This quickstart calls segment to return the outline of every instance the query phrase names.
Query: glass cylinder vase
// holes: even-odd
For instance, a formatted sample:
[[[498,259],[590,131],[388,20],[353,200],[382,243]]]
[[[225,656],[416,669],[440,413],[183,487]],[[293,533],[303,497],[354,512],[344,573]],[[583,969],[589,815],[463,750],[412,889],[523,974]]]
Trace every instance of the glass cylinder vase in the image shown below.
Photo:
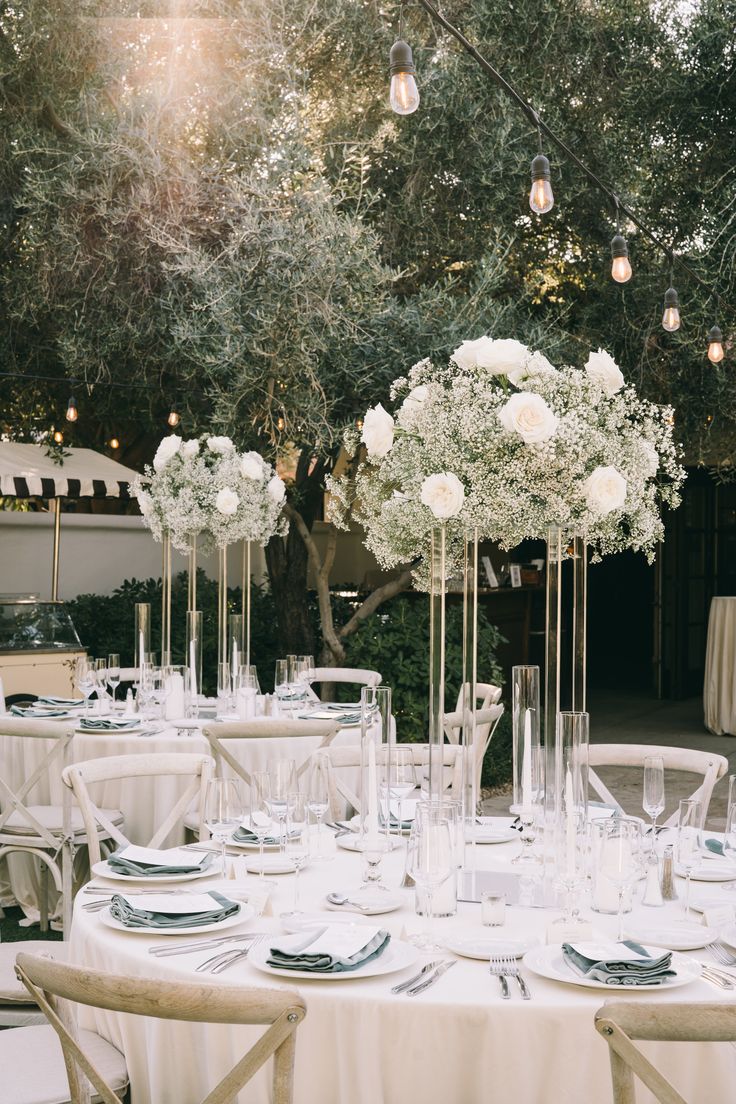
[[[161,632],[161,666],[171,665],[171,604],[172,572],[172,551],[170,532],[164,531],[162,541],[162,609]]]
[[[227,587],[227,546],[218,547],[218,594],[217,609],[218,671],[221,664],[227,662],[228,649],[227,644],[227,634],[228,626],[227,622],[228,610]]]
[[[430,644],[429,667],[429,765],[428,792],[430,800],[441,805],[443,796],[443,763],[445,692],[445,646],[446,544],[446,527],[442,525],[432,528],[430,556]]]
[[[135,603],[134,666],[139,673],[141,668],[145,661],[145,656],[151,652],[151,603]]]
[[[471,865],[475,868],[476,817],[479,799],[476,763],[478,652],[478,595],[479,533],[476,527],[464,540],[463,575],[463,669],[460,701],[462,720],[461,734],[462,746],[462,773],[461,814],[465,835],[471,845]]]
[[[251,542],[246,540],[243,544],[242,596],[241,601],[241,614],[243,618],[244,628],[245,666],[251,666]]]
[[[585,838],[587,818],[588,762],[589,736],[589,717],[586,712],[574,711],[561,711],[558,717],[557,741],[561,766],[561,777],[559,815],[556,830],[556,855],[558,881],[567,886],[581,880],[581,870],[584,876],[585,864],[584,856],[580,855],[581,839]]]
[[[203,612],[196,610],[188,610],[186,617],[186,632],[187,648],[186,657],[189,670],[189,686],[190,694],[193,703],[197,703],[199,696],[203,694],[202,685],[202,644]]]
[[[240,667],[244,662],[244,633],[243,618],[241,614],[229,614],[228,619],[228,628],[227,651],[226,659],[230,664],[233,680],[237,677]]]
[[[188,583],[187,606],[187,611],[193,611],[197,609],[197,535],[193,534],[191,543],[188,554]]]

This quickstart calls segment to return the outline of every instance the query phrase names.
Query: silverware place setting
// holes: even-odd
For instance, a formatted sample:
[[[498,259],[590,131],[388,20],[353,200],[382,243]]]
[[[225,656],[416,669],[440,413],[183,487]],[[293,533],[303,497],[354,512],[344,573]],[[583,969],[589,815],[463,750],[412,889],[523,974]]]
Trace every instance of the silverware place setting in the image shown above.
[[[243,933],[222,936],[212,936],[203,938],[197,941],[164,945],[158,944],[148,947],[148,953],[157,957],[166,957],[196,953],[201,950],[211,950],[231,942],[238,942],[242,943],[264,939],[267,933],[259,932]]]
[[[398,994],[404,992],[418,983],[425,977],[428,972],[440,965],[440,959],[429,963],[422,967],[417,974],[401,983],[396,985],[391,988],[391,993]]]
[[[412,979],[411,987],[403,989],[403,993],[408,996],[416,996],[432,986],[452,967],[457,963],[456,959],[443,961],[436,965],[432,972],[428,974],[425,978],[421,979],[421,973],[417,984],[412,984],[418,979]]]
[[[507,978],[513,978],[517,983],[523,1000],[531,1000],[531,993],[521,973],[520,966],[515,958],[508,956],[492,956],[489,962],[489,969],[491,976],[498,977],[501,990],[502,999],[510,999],[511,994]]]
[[[237,962],[247,958],[251,950],[265,939],[267,935],[263,934],[249,939],[247,946],[231,948],[212,957],[195,967],[197,972],[207,972],[213,974],[224,972]]]

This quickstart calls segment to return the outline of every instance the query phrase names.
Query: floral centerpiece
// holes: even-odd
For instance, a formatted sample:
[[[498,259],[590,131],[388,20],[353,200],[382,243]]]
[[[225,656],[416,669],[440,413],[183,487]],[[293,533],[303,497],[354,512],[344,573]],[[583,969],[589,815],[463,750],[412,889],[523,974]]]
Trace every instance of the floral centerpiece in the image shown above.
[[[457,566],[462,537],[477,527],[481,539],[493,540],[508,550],[527,538],[546,538],[550,526],[560,526],[566,539],[579,534],[597,557],[625,549],[643,550],[650,560],[663,533],[661,505],[678,506],[684,474],[673,437],[673,409],[641,399],[606,351],[592,352],[583,368],[553,366],[546,357],[519,342],[485,337],[461,343],[445,366],[423,359],[392,385],[391,397],[398,405],[393,415],[379,405],[366,412],[361,435],[366,457],[359,463],[355,480],[331,479],[331,520],[341,525],[350,507],[366,533],[366,544],[386,568],[419,559],[418,582],[424,578],[431,530],[441,521],[447,524],[448,572]],[[350,432],[345,443],[354,452],[358,446],[357,434]]]
[[[283,513],[285,485],[269,463],[256,452],[239,453],[231,439],[223,436],[204,436],[185,441],[177,435],[170,435],[162,439],[151,466],[135,481],[134,488],[144,521],[158,542],[169,533],[173,547],[183,552],[189,551],[196,536],[201,550],[205,553],[240,540],[253,541],[265,545],[272,535],[285,533],[287,523]]]

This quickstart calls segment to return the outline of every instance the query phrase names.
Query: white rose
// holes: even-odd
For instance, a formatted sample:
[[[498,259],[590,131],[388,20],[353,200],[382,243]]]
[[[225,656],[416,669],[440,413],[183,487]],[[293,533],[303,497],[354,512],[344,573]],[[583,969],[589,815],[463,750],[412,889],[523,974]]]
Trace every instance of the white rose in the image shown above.
[[[599,348],[597,352],[591,352],[585,366],[585,370],[591,378],[598,382],[607,396],[611,397],[619,391],[625,382],[621,371],[609,353]]]
[[[463,485],[453,473],[439,473],[426,477],[421,486],[421,502],[430,509],[434,516],[440,519],[445,519],[456,516],[461,510],[464,502],[465,494]]]
[[[482,342],[489,340],[487,337],[473,340],[465,340],[461,344],[452,354],[451,358],[462,370],[468,370],[477,367],[477,351]]]
[[[626,498],[627,483],[623,476],[612,466],[603,466],[595,469],[583,484],[583,488],[588,506],[593,513],[599,516],[603,516],[613,511],[622,509]]]
[[[507,374],[510,382],[517,386],[523,381],[528,378],[545,375],[553,375],[557,374],[557,370],[542,353],[537,351],[530,354],[525,362],[517,367],[509,369]]]
[[[504,339],[494,340],[486,336],[477,342],[476,356],[478,366],[496,375],[504,375],[509,377],[511,372],[517,372],[523,370],[529,357],[529,348],[515,339]]]
[[[383,458],[390,451],[393,444],[394,432],[394,420],[380,403],[375,407],[369,409],[365,415],[361,439],[365,445],[369,456],[377,458]]]
[[[428,387],[425,385],[418,385],[410,391],[404,400],[397,414],[397,419],[400,425],[405,428],[410,428],[413,424],[416,417],[420,412],[428,396]]]
[[[192,439],[182,443],[180,451],[182,456],[187,459],[197,456],[200,450],[200,442],[196,439]]]
[[[231,516],[236,513],[240,500],[236,492],[228,487],[224,487],[218,493],[216,499],[216,507],[219,512],[225,516]]]
[[[222,455],[226,455],[234,450],[234,443],[228,436],[211,436],[207,438],[207,445],[210,451]]]
[[[518,433],[527,445],[541,444],[554,436],[558,425],[558,419],[542,397],[532,392],[520,392],[512,396],[499,411],[499,418],[503,427],[508,431]]]
[[[181,437],[173,434],[163,438],[158,448],[153,460],[153,467],[156,472],[162,471],[171,459],[179,450],[182,441]]]
[[[144,491],[140,491],[137,496],[138,505],[143,516],[147,516],[152,507],[152,500],[150,495]]]
[[[642,464],[646,478],[653,478],[657,474],[659,467],[659,455],[656,449],[650,442],[643,440],[640,444],[640,448],[642,459]]]
[[[267,492],[273,501],[278,504],[283,501],[286,491],[286,486],[282,479],[275,474],[269,481],[267,485]]]
[[[264,465],[261,457],[256,451],[251,451],[246,453],[242,456],[240,465],[241,473],[244,477],[254,480],[259,480],[263,477]]]

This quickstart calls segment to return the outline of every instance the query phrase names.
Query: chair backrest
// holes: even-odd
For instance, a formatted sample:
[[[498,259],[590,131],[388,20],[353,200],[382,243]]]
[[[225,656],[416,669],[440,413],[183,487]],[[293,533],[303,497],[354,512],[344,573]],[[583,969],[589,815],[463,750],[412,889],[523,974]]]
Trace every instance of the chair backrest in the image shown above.
[[[306,1014],[306,1004],[293,990],[234,987],[114,975],[62,963],[38,956],[19,954],[16,961],[16,974],[40,1006],[60,1039],[68,1075],[72,1104],[80,1103],[87,1095],[87,1078],[105,1104],[123,1104],[120,1098],[110,1087],[81,1048],[74,1025],[61,1002],[72,1002],[110,1011],[179,1021],[230,1024],[267,1025],[267,1030],[207,1095],[201,1104],[231,1104],[244,1086],[272,1056],[274,1060],[272,1098],[275,1104],[289,1104],[293,1099],[293,1073],[296,1030]]]
[[[724,756],[704,751],[655,745],[617,744],[591,744],[589,748],[589,785],[605,802],[618,806],[618,802],[601,780],[595,768],[609,766],[643,768],[646,756],[661,756],[665,771],[670,770],[702,775],[703,781],[690,796],[700,801],[702,806],[702,825],[705,821],[714,785],[728,770],[728,761]],[[669,826],[676,824],[677,816],[677,811],[664,823]]]
[[[595,1014],[595,1027],[609,1045],[614,1104],[636,1104],[634,1073],[661,1104],[688,1104],[637,1046],[632,1040],[684,1042],[736,1042],[736,1004],[728,1002],[648,1004],[638,1001],[609,1001]]]
[[[474,746],[471,759],[473,764],[475,792],[479,794],[484,757],[499,721],[504,712],[504,706],[500,704],[492,704],[484,708],[476,709],[475,717]],[[451,746],[459,746],[464,717],[462,710],[452,713],[444,714],[443,719],[444,732]]]
[[[16,791],[12,789],[6,778],[0,775],[0,804],[3,810],[0,814],[0,839],[20,845],[26,837],[19,831],[18,819],[28,827],[27,838],[37,840],[41,836],[45,845],[52,848],[58,848],[60,839],[69,839],[71,832],[71,805],[66,793],[63,800],[62,813],[62,834],[50,830],[28,811],[27,804],[43,804],[29,799],[37,784],[63,772],[71,758],[71,745],[77,721],[68,722],[56,720],[17,719],[2,717],[0,721],[0,735],[49,741],[50,746],[36,768]],[[3,831],[11,814],[15,814],[13,835]]]
[[[330,815],[334,818],[341,816],[346,804],[360,814],[361,808],[360,797],[350,783],[348,772],[355,772],[360,766],[360,747],[356,745],[331,746],[314,754],[313,768],[326,770]],[[445,744],[441,747],[444,772],[444,789],[451,798],[461,800],[462,792],[462,747]],[[414,766],[426,771],[429,765],[430,744],[401,743],[400,748],[411,750]],[[376,762],[379,766],[386,764],[389,754],[388,745],[381,745],[377,750]]]
[[[189,783],[149,842],[150,847],[160,847],[170,833],[185,816],[191,804],[196,801],[201,829],[206,787],[214,772],[214,760],[208,755],[175,752],[114,756],[80,762],[66,767],[62,774],[63,781],[72,790],[81,811],[88,843],[90,867],[100,860],[100,849],[97,829],[98,825],[122,847],[130,843],[120,830],[108,819],[91,798],[88,787],[94,783],[135,778],[163,776],[181,776],[189,779]]]
[[[309,679],[309,683],[349,683],[367,686],[377,686],[382,682],[381,674],[373,670],[343,667],[336,668],[326,667],[319,667],[314,669]]]
[[[244,722],[229,722],[203,727],[203,733],[210,745],[217,767],[218,774],[222,772],[222,762],[226,762],[234,773],[250,786],[252,778],[247,770],[221,741],[233,740],[294,738],[305,738],[320,739],[319,748],[326,748],[341,729],[337,721],[288,720],[273,720],[263,719]],[[300,778],[310,764],[308,755],[296,772]]]

